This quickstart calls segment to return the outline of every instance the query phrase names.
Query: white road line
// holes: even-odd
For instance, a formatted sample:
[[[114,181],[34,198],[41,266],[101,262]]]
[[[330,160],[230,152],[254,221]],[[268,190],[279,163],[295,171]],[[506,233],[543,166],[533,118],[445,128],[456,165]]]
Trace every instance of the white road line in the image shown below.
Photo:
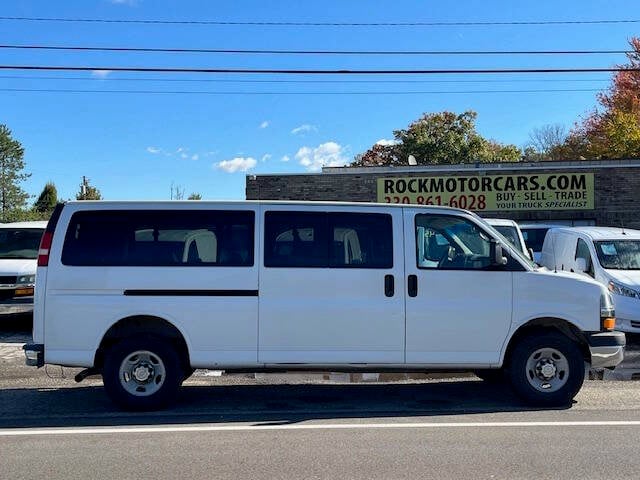
[[[104,427],[50,428],[30,428],[0,429],[0,437],[28,436],[76,435],[99,434],[181,433],[200,432],[228,432],[257,431],[292,430],[345,430],[352,429],[356,430],[367,429],[432,429],[455,428],[495,428],[548,427],[586,427],[617,426],[621,427],[640,426],[640,421],[563,421],[559,422],[547,421],[529,422],[459,422],[393,423],[315,424],[265,425],[192,425],[138,426]]]

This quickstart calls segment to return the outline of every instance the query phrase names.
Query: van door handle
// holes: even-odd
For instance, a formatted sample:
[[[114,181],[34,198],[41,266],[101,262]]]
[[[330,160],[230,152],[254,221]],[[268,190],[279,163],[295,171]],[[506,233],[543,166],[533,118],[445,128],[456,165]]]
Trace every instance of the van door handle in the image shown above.
[[[388,297],[393,297],[394,295],[394,276],[389,274],[387,274],[386,276],[385,274],[384,284],[385,296]]]
[[[415,297],[417,296],[418,288],[418,280],[416,275],[413,274],[408,276],[408,295],[411,297]]]

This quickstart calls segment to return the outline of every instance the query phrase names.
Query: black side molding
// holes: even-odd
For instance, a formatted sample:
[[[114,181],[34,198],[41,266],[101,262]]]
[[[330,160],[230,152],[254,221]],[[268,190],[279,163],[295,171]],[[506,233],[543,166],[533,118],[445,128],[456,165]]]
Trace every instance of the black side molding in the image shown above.
[[[124,290],[124,296],[187,296],[191,297],[198,296],[249,297],[258,297],[258,290],[195,290],[191,289],[187,290],[165,290],[147,289],[145,290]]]

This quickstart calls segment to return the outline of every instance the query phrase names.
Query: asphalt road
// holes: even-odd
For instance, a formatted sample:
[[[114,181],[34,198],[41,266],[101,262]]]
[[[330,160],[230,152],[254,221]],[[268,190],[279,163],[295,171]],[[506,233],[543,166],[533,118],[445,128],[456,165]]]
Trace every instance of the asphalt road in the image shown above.
[[[33,478],[97,479],[196,478],[235,479],[323,478],[402,479],[407,478],[548,479],[636,479],[640,477],[640,381],[588,381],[572,405],[562,409],[538,410],[522,405],[506,387],[491,387],[473,377],[388,383],[335,384],[312,377],[265,376],[257,380],[246,376],[214,377],[202,372],[188,381],[176,406],[166,411],[134,414],[119,411],[106,399],[99,379],[90,379],[78,385],[70,377],[75,371],[66,371],[67,378],[48,378],[44,371],[25,367],[19,349],[21,332],[0,334],[0,479]]]

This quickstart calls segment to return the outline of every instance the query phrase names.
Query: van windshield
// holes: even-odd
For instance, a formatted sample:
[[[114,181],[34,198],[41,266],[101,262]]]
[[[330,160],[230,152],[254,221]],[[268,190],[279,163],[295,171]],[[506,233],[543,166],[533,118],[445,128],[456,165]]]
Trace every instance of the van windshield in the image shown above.
[[[4,228],[0,230],[0,259],[37,259],[39,246],[44,229],[14,229]]]
[[[627,270],[640,270],[640,241],[636,240],[609,240],[607,241],[600,241],[594,242],[596,249],[597,256],[602,267],[606,269]]]
[[[503,236],[520,252],[524,253],[521,245],[516,227],[508,225],[493,225],[493,228],[499,232]]]

